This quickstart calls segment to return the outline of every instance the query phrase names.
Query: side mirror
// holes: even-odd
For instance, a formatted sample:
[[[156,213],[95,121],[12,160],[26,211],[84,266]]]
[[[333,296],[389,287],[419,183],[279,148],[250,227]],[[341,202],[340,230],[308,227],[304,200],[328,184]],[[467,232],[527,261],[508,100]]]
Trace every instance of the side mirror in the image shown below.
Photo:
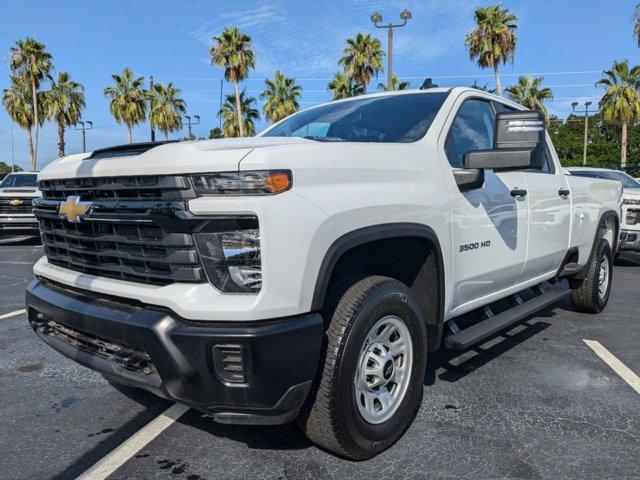
[[[494,132],[494,148],[487,150],[478,150],[467,152],[464,157],[464,169],[492,169],[501,170],[535,168],[541,168],[544,162],[545,138],[545,118],[541,112],[532,111],[499,112],[496,117]]]

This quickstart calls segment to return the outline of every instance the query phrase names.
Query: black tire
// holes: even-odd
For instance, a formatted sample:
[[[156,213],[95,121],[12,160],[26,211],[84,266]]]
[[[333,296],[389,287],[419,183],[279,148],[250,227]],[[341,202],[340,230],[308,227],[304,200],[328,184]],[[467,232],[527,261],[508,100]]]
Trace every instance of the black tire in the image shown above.
[[[599,313],[605,308],[608,302],[610,294],[613,275],[613,258],[610,245],[607,240],[603,238],[599,238],[589,260],[586,277],[577,285],[572,289],[571,296],[572,303],[577,310],[581,312],[594,314]],[[608,262],[608,272],[606,289],[604,291],[604,296],[600,294],[599,284],[600,274],[600,268],[603,262]]]
[[[326,335],[326,355],[315,386],[299,419],[300,425],[307,437],[320,446],[347,458],[358,460],[371,458],[386,449],[400,438],[412,420],[421,400],[427,353],[427,340],[426,327],[418,304],[407,287],[401,282],[386,277],[370,276],[355,282],[340,298],[332,314],[328,314],[330,321]],[[409,330],[413,352],[411,372],[406,392],[392,416],[382,423],[368,423],[361,415],[356,404],[354,379],[360,352],[369,331],[378,320],[389,315],[395,315]]]

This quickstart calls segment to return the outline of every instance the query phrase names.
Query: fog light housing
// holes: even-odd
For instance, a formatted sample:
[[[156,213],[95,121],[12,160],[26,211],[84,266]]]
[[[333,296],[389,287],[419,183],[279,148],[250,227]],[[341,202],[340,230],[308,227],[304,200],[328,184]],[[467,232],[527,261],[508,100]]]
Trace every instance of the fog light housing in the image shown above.
[[[225,345],[215,345],[212,350],[214,365],[214,369],[218,377],[225,382],[234,383],[246,383],[244,353],[244,349],[243,345],[237,344],[227,344]]]
[[[262,285],[261,251],[260,246],[260,235],[258,227],[249,229],[215,232],[201,232],[194,235],[198,251],[203,262],[204,268],[210,283],[223,292],[240,293],[258,293]]]

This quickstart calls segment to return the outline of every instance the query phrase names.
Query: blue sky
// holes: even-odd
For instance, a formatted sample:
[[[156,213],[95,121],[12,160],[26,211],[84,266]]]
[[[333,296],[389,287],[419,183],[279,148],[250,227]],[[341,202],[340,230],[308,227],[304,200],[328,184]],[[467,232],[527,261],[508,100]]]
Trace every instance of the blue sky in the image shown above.
[[[386,49],[386,31],[374,29],[369,14],[375,10],[382,12],[384,21],[397,20],[402,8],[410,9],[414,18],[395,35],[394,72],[418,86],[429,75],[440,85],[471,85],[476,78],[481,85],[494,83],[491,72],[477,68],[468,58],[463,42],[465,34],[472,26],[474,8],[491,2],[472,0],[318,0],[182,1],[116,0],[101,2],[61,0],[57,2],[3,0],[0,4],[0,18],[4,19],[0,35],[0,88],[6,88],[9,82],[8,53],[16,39],[31,36],[45,43],[53,56],[56,71],[68,71],[75,80],[85,84],[87,106],[83,118],[93,121],[95,128],[86,134],[89,149],[127,142],[126,127],[114,122],[102,91],[111,81],[110,75],[128,66],[137,74],[166,82],[171,81],[182,90],[190,115],[201,115],[201,124],[193,128],[196,135],[207,136],[209,130],[217,125],[221,70],[209,64],[208,51],[212,36],[227,26],[238,26],[253,37],[258,64],[245,85],[249,94],[256,98],[263,89],[263,81],[278,68],[297,79],[304,89],[302,108],[328,100],[326,85],[335,72],[345,39],[360,31],[377,34]],[[504,85],[511,85],[520,73],[543,74],[555,97],[549,108],[552,113],[564,116],[570,112],[571,101],[598,100],[603,92],[593,87],[602,70],[609,67],[614,59],[629,59],[633,64],[640,63],[640,51],[631,35],[631,16],[636,0],[611,0],[607,2],[592,0],[506,0],[501,3],[519,16],[518,47],[514,64],[502,68]],[[38,160],[39,168],[57,156],[56,128],[48,123],[41,132]],[[0,161],[11,162],[11,123],[3,108],[0,113]],[[13,136],[14,159],[18,165],[28,166],[25,132],[15,126]],[[70,131],[67,135],[67,153],[79,152],[81,147],[80,132]],[[149,128],[147,124],[134,129],[134,141],[149,140]]]

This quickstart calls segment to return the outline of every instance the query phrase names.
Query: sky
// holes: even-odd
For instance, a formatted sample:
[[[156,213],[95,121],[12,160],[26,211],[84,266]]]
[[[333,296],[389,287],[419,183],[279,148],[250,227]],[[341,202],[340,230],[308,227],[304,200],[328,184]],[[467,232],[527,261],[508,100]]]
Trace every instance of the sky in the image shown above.
[[[9,50],[16,40],[30,36],[44,42],[53,57],[56,75],[63,70],[84,85],[87,105],[82,117],[93,122],[94,128],[87,132],[87,150],[128,142],[126,125],[118,125],[109,112],[109,104],[102,90],[111,83],[111,76],[129,66],[137,76],[154,77],[157,82],[172,82],[181,89],[190,115],[200,115],[200,124],[193,127],[193,134],[206,138],[210,129],[218,126],[221,69],[211,65],[208,51],[212,37],[228,26],[237,26],[252,37],[258,63],[243,86],[258,102],[265,82],[278,68],[303,86],[302,109],[330,100],[326,84],[339,68],[337,64],[346,39],[361,31],[377,36],[386,50],[386,30],[376,29],[369,19],[371,12],[380,11],[384,22],[398,21],[401,10],[408,8],[413,16],[406,26],[395,31],[393,71],[402,79],[410,80],[416,89],[427,76],[442,86],[471,85],[476,79],[479,85],[494,85],[493,74],[469,60],[463,39],[473,24],[473,9],[493,2],[489,0],[312,0],[184,0],[171,2],[164,0],[56,1],[0,0],[0,89],[9,87]],[[599,100],[603,92],[593,86],[613,60],[629,59],[632,64],[640,63],[640,49],[633,39],[631,17],[637,0],[505,0],[500,3],[518,16],[518,41],[514,64],[501,67],[504,87],[515,83],[519,74],[543,75],[545,85],[551,87],[555,98],[548,105],[549,112],[564,117],[570,113],[572,101]],[[25,131],[13,125],[5,110],[0,108],[0,161],[14,162],[26,169],[29,163]],[[39,169],[57,157],[57,132],[54,124],[48,122],[40,132],[38,165]],[[80,131],[67,131],[67,154],[82,151]],[[134,129],[134,141],[149,141],[148,122]],[[386,79],[385,72],[368,87],[372,90]],[[224,83],[224,94],[231,93],[232,86]],[[186,137],[186,128],[172,137]],[[268,125],[261,119],[258,130]]]

